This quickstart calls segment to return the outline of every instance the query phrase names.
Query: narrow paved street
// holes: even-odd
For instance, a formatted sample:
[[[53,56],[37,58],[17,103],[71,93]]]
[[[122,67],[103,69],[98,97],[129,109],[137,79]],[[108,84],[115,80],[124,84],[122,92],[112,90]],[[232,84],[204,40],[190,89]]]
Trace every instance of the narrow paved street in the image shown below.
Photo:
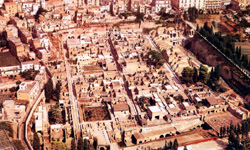
[[[169,73],[170,73],[171,77],[169,79],[171,82],[171,79],[174,83],[176,87],[177,86],[181,91],[184,91],[184,87],[182,86],[180,78],[177,76],[171,67],[168,63],[164,63],[164,66]],[[145,35],[145,38],[148,39],[148,40],[153,47],[159,52],[161,52],[158,48],[156,44],[154,42],[149,35]]]
[[[68,50],[64,49],[63,44],[63,37],[61,43],[62,43],[61,48],[63,52],[64,58],[66,69],[68,85],[69,95],[70,102],[71,104],[71,108],[73,124],[74,129],[75,133],[75,138],[77,134],[79,131],[80,133],[79,122],[79,111],[77,103],[77,100],[74,95],[73,90],[72,74],[70,65],[67,58],[66,53],[67,55],[67,51]]]
[[[122,69],[118,67],[118,63],[116,58],[117,54],[112,42],[110,38],[109,40],[109,45],[111,52],[116,64],[118,71],[119,71],[121,76],[123,76],[122,80],[124,84],[125,88],[129,88],[125,85],[126,80],[123,73]],[[134,103],[132,99],[130,98],[132,97],[130,97],[127,102],[127,103],[132,109],[130,110],[132,115],[135,116],[139,115]]]

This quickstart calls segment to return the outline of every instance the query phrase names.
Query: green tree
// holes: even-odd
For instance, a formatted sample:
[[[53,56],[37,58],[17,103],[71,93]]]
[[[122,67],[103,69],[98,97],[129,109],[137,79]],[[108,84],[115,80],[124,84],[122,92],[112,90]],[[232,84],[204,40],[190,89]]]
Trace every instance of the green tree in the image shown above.
[[[228,144],[229,142],[228,146],[233,149],[240,149],[241,147],[240,146],[240,142],[238,138],[236,136],[234,132],[230,132],[230,134],[228,138]]]
[[[13,87],[8,90],[11,92],[15,92],[16,91],[16,87]]]
[[[61,123],[62,121],[62,114],[60,110],[58,105],[53,105],[50,110],[49,113],[49,120],[50,124],[52,124]]]
[[[136,16],[135,22],[138,22],[139,24],[139,28],[141,25],[141,21],[144,21],[144,13],[137,13]]]
[[[197,31],[199,32],[200,28],[199,30],[199,25],[197,23],[196,30]]]
[[[194,69],[193,79],[193,81],[195,84],[198,80],[198,71],[194,66],[193,71]]]
[[[70,149],[67,144],[61,141],[52,141],[51,144],[51,150],[66,150]]]
[[[198,10],[194,7],[192,7],[188,9],[188,12],[190,21],[194,22],[196,18],[197,20],[198,16]]]
[[[38,136],[37,132],[35,132],[33,138],[33,149],[36,150],[40,150],[41,147],[39,146],[41,146],[39,137]]]
[[[55,91],[56,99],[58,102],[60,100],[61,86],[61,82],[59,82],[61,81],[57,82]]]
[[[34,15],[36,21],[37,20],[38,21],[40,14],[44,13],[45,11],[45,13],[48,12],[47,10],[41,7],[40,7],[37,12],[35,16]]]
[[[214,76],[215,72],[214,74],[214,68],[212,68],[210,72],[210,79],[212,83],[215,81],[215,74]]]
[[[249,62],[248,57],[247,55],[242,55],[241,60],[241,62],[243,63],[243,67],[244,66],[248,66]],[[247,67],[245,67],[245,68],[246,68]]]
[[[21,84],[21,81],[19,79],[16,83],[17,85]]]
[[[46,102],[48,102],[49,104],[51,97],[52,99],[53,91],[53,83],[51,77],[46,84],[45,87],[45,92]]]
[[[163,58],[162,54],[160,52],[153,50],[152,50],[148,52],[147,55],[149,58],[148,63],[151,64],[151,63],[155,66],[162,66],[164,64],[165,60]]]
[[[98,140],[99,139],[95,138],[94,139],[93,145],[96,150],[98,145]]]
[[[165,8],[161,8],[160,12],[159,13],[162,19],[163,16],[164,18],[165,12]]]
[[[85,139],[84,140],[84,148],[83,146],[84,150],[89,150],[90,148],[89,140]]]
[[[177,150],[178,148],[178,144],[179,146],[177,139],[175,139],[173,145],[172,150]]]
[[[149,100],[151,106],[155,106],[156,102],[155,101],[151,96]]]
[[[221,65],[219,63],[215,68],[214,72],[214,76],[216,80],[219,80],[220,76]]]
[[[236,128],[236,132],[239,133],[241,133],[241,127],[239,123],[238,123]]]
[[[229,135],[230,131],[229,126],[227,126],[226,131],[227,135]]]
[[[179,94],[173,98],[177,101],[184,102],[184,99],[182,95],[180,94]]]
[[[224,90],[223,86],[222,88],[220,82],[217,81],[220,79],[220,65],[218,65],[214,68],[212,68],[209,74],[210,74],[209,76],[209,80],[207,81],[207,85],[210,86],[211,89],[215,91],[221,90],[219,91],[223,92]]]
[[[78,141],[77,146],[77,150],[83,150],[84,148],[84,142],[82,138],[79,138]]]
[[[221,138],[223,135],[223,127],[220,127],[220,133],[219,134]]]
[[[74,137],[71,141],[71,150],[76,150],[76,145]]]
[[[222,131],[222,135],[224,138],[226,130],[225,126],[223,126]]]
[[[186,83],[193,83],[194,71],[193,69],[189,67],[185,67],[182,72],[182,80]]]
[[[170,141],[169,144],[168,144],[171,149],[172,149],[173,145],[172,141]]]
[[[206,83],[208,78],[208,71],[207,67],[203,66],[205,65],[200,65],[199,74],[199,81],[204,82],[202,83]]]

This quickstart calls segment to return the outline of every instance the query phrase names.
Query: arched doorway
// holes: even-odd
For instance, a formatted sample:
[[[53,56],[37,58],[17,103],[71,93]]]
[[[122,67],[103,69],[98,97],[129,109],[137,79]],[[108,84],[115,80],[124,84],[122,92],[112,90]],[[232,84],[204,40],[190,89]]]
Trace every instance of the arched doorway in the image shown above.
[[[100,150],[105,150],[105,148],[103,147],[101,147]]]

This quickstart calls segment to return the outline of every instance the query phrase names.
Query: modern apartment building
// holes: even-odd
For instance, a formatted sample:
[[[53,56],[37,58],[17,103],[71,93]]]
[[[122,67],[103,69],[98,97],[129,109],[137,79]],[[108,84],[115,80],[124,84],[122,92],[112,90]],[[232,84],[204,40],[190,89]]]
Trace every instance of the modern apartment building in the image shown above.
[[[222,0],[206,0],[205,3],[205,9],[216,9],[221,8],[222,4]]]
[[[172,6],[175,9],[184,11],[188,10],[188,8],[194,7],[198,9],[216,9],[221,8],[222,4],[225,1],[219,0],[171,0]]]
[[[158,13],[162,10],[160,9],[164,9],[166,13],[167,12],[168,12],[172,9],[171,0],[153,0],[152,4],[155,8],[155,12]]]
[[[74,6],[82,8],[83,7],[86,5],[91,6],[99,6],[100,5],[100,1],[98,0],[66,0],[63,2],[67,3],[71,3],[68,1],[71,1]]]
[[[21,11],[21,4],[20,3],[12,2],[5,2],[4,5],[4,7],[6,11],[9,15],[10,16],[15,16],[16,14],[17,13]]]
[[[172,6],[174,9],[181,10],[188,10],[188,8],[195,7],[198,9],[205,9],[205,6],[206,0],[171,0]]]

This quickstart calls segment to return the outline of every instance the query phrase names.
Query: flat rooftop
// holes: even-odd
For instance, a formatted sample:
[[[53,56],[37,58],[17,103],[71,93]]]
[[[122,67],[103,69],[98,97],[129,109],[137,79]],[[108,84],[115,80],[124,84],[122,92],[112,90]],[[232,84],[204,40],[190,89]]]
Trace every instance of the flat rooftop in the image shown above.
[[[84,66],[82,67],[84,71],[98,71],[96,70],[100,71],[103,71],[103,67],[102,69],[101,67],[97,65],[94,65],[90,66]]]
[[[129,106],[126,104],[117,104],[113,106],[114,111],[125,111],[129,110]]]
[[[161,109],[157,106],[152,106],[148,107],[151,112],[161,112]]]
[[[24,82],[20,84],[22,85],[26,84],[27,87],[24,89],[19,89],[18,92],[27,93],[29,93],[34,86],[35,86],[36,82],[34,81],[30,81],[32,82],[25,82],[24,84]]]

